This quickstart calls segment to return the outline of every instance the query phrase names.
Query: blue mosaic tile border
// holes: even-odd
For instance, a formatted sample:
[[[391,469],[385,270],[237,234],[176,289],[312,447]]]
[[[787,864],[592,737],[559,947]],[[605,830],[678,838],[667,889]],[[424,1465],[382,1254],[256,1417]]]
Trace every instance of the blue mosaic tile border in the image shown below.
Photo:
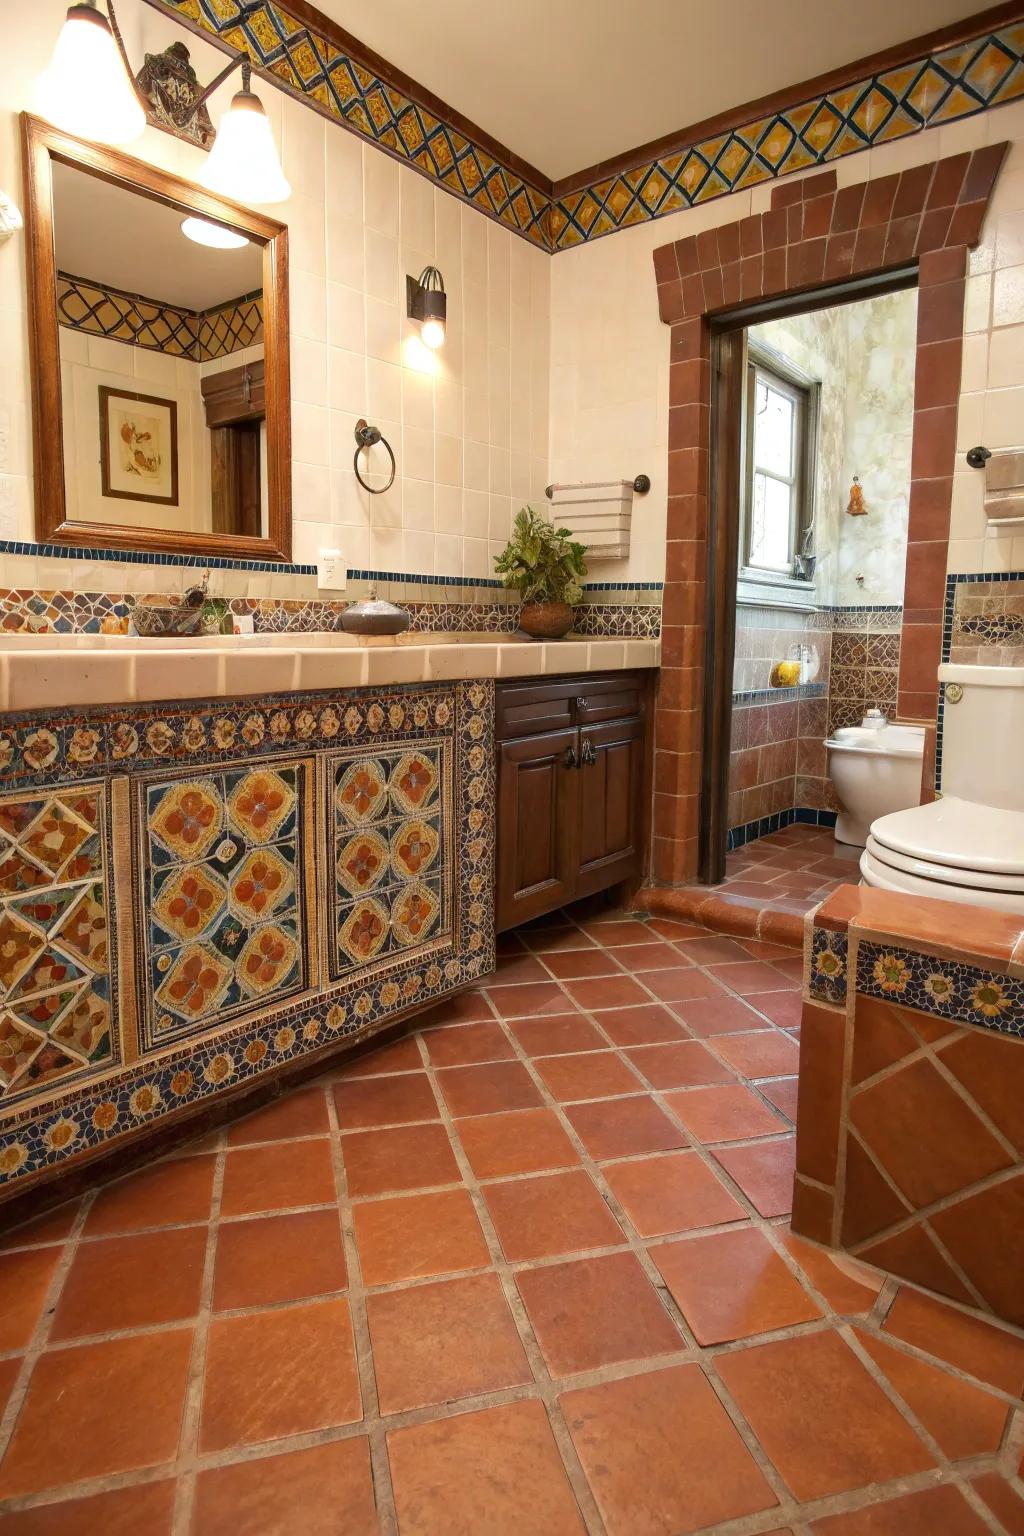
[[[808,996],[829,1004],[842,1005],[846,1000],[849,951],[848,933],[812,926],[806,979]]]
[[[727,851],[732,852],[759,838],[794,824],[831,828],[836,824],[837,812],[812,808],[790,808],[730,829],[727,835]]]
[[[858,993],[906,1006],[951,1022],[977,1026],[1024,1040],[1024,978],[1005,976],[959,961],[937,958],[899,948],[863,941],[858,948],[856,983]]]

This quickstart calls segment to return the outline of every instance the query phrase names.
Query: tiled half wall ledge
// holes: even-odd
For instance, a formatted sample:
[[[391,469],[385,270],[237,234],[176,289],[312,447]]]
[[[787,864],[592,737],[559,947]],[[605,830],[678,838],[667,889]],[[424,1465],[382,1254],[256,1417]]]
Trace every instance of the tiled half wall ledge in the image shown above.
[[[844,885],[806,920],[793,1230],[1019,1327],[1024,1322],[1024,1048],[1024,919],[983,908]]]

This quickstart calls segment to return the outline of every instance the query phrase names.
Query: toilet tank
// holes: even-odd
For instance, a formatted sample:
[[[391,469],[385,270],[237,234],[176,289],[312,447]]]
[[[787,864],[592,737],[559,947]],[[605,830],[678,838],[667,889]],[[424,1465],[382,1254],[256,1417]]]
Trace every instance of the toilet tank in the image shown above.
[[[939,667],[939,680],[944,689],[943,724],[941,754],[941,793],[1003,809],[1024,810],[1024,667],[1003,667],[944,664]]]

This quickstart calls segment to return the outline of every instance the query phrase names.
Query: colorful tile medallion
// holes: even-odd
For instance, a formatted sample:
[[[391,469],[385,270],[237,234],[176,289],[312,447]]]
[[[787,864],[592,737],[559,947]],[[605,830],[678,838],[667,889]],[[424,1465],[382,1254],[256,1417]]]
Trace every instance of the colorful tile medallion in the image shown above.
[[[139,784],[140,868],[138,916],[143,1052],[201,1032],[256,1006],[279,1002],[308,986],[303,889],[305,827],[302,811],[303,787],[310,764],[255,762],[225,772]]]
[[[811,998],[828,1003],[840,1004],[845,1000],[847,993],[848,934],[812,926],[808,954],[805,966],[807,993]]]
[[[445,742],[438,741],[391,753],[349,754],[330,760],[331,803],[327,813],[333,821],[333,901],[330,931],[336,936],[336,951],[328,961],[332,978],[372,962],[393,962],[405,952],[439,942],[450,934],[452,899],[449,821],[451,810],[450,761]]]
[[[93,767],[131,776],[160,763],[190,762],[188,774],[139,777],[134,798],[152,820],[154,905],[152,936],[179,958],[198,932],[215,932],[225,903],[249,914],[259,906],[249,936],[290,911],[289,875],[302,861],[281,856],[292,831],[303,768],[293,755],[297,739],[307,752],[328,748],[322,774],[335,791],[354,760],[388,763],[386,802],[393,810],[372,824],[388,826],[387,853],[390,887],[414,890],[444,858],[461,873],[445,935],[432,925],[428,943],[421,941],[430,908],[404,907],[396,930],[403,943],[381,963],[373,957],[311,996],[259,998],[240,1016],[198,1039],[179,1039],[175,1023],[152,1057],[118,1068],[100,1084],[37,1091],[35,1104],[20,1103],[0,1125],[0,1184],[13,1189],[46,1171],[211,1099],[229,1084],[232,1088],[381,1026],[402,1012],[479,978],[494,969],[494,684],[478,681],[420,688],[286,695],[226,710],[218,704],[192,704],[180,710],[94,710],[87,717],[54,711],[16,724],[8,766],[36,790],[56,773],[77,774],[82,740]],[[94,784],[34,795],[27,789],[7,800],[58,802],[80,820],[79,803]],[[349,799],[357,816],[382,811],[386,797],[357,789]],[[333,816],[303,842],[307,852],[332,848],[336,825]],[[436,807],[433,765],[443,803],[446,754],[450,765],[449,825]],[[206,994],[220,986],[220,949],[213,964],[194,978]],[[13,847],[33,832],[27,815],[3,835]],[[119,891],[118,922],[135,925],[130,892]],[[224,869],[216,855],[227,838],[239,845]],[[252,773],[282,786],[253,794]],[[435,852],[430,822],[439,815],[442,839]],[[327,891],[337,875],[334,866],[319,871]],[[224,995],[244,986],[237,967]],[[36,924],[48,937],[62,921]],[[346,876],[358,886],[360,860]],[[186,1009],[192,1002],[187,991],[174,1002]],[[272,753],[291,746],[292,758]],[[234,951],[240,961],[248,939]]]
[[[118,1062],[117,1043],[111,1029],[111,941],[109,933],[104,793],[100,787],[88,786],[58,794],[25,794],[0,798],[0,1099],[5,1107],[57,1084],[77,1083]]]

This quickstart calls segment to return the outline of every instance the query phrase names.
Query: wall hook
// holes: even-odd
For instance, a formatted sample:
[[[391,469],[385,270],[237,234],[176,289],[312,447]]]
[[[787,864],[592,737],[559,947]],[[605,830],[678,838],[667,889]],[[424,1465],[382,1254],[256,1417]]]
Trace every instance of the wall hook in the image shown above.
[[[979,445],[968,450],[965,455],[967,464],[974,469],[983,469],[986,463],[992,456],[991,450]]]

